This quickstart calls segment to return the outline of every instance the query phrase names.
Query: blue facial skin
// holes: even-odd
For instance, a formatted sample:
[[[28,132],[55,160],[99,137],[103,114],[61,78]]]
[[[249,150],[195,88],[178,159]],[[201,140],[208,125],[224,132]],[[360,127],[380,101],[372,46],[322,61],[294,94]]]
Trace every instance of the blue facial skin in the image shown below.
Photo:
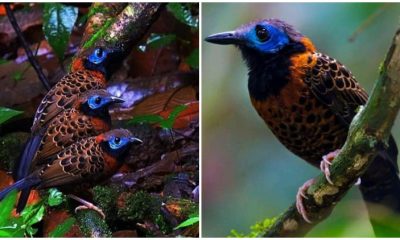
[[[88,104],[90,108],[94,110],[97,109],[98,109],[110,103],[112,100],[108,98],[101,97],[97,95],[93,95],[95,96],[91,96],[88,100]]]
[[[250,28],[249,27],[239,30],[241,36],[242,34],[242,39],[244,40],[244,44],[248,47],[255,49],[262,53],[271,54],[276,53],[284,47],[289,43],[289,39],[287,34],[275,27],[264,23],[262,23]],[[270,37],[266,40],[260,39],[257,35],[257,29],[264,28],[267,32]]]
[[[114,137],[110,140],[109,141],[109,145],[111,149],[116,150],[117,150],[127,145],[130,141],[128,138],[124,137],[120,138],[116,137]]]
[[[107,51],[101,48],[96,48],[94,51],[88,58],[89,61],[94,64],[101,64],[106,58],[108,53],[107,52]]]

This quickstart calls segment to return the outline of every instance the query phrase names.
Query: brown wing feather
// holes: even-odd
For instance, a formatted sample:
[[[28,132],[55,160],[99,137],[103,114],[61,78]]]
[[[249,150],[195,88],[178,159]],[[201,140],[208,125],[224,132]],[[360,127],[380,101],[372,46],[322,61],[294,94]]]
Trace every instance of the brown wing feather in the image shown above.
[[[48,128],[41,141],[41,146],[40,146],[32,163],[33,170],[37,166],[46,163],[50,157],[56,154],[73,143],[77,142],[83,138],[93,136],[99,134],[100,132],[96,131],[90,119],[90,117],[80,114],[79,111],[73,108],[63,112],[54,119],[50,124]]]
[[[350,71],[343,65],[334,59],[320,53],[315,53],[314,55],[317,59],[316,65],[309,71],[305,80],[314,95],[323,103],[330,107],[333,112],[348,126],[355,115],[358,107],[365,104],[368,98],[366,91],[360,86]]]
[[[38,108],[34,118],[34,122],[31,130],[34,133],[44,126],[45,126],[61,112],[67,109],[71,108],[74,102],[77,98],[78,93],[85,92],[92,89],[102,89],[106,87],[104,79],[100,79],[96,77],[89,71],[79,71],[70,73],[62,78],[46,95],[43,99],[41,103]]]
[[[86,181],[93,181],[101,177],[104,169],[104,165],[103,152],[100,146],[95,141],[95,137],[90,137],[73,144],[68,147],[58,154],[55,159],[41,170],[38,173],[42,181],[39,188],[45,188],[59,186]]]

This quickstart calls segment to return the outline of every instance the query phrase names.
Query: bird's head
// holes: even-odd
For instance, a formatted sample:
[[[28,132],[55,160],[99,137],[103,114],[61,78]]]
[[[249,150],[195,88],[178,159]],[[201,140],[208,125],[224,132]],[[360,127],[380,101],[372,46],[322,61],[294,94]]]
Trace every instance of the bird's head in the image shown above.
[[[119,67],[121,62],[124,57],[125,53],[122,46],[107,47],[101,46],[95,46],[80,53],[74,60],[72,64],[71,71],[85,70],[89,70],[101,72],[108,79],[117,69]]]
[[[124,100],[120,98],[114,96],[109,93],[106,90],[103,89],[99,90],[92,90],[85,92],[81,95],[80,96],[78,102],[78,108],[86,114],[88,115],[97,116],[102,116],[102,114],[108,114],[108,107],[113,104],[120,103],[124,102]]]
[[[208,36],[205,40],[211,43],[226,45],[227,44],[231,44],[235,45],[241,49],[243,53],[255,53],[268,56],[277,54],[285,50],[296,52],[297,51],[303,51],[309,46],[305,46],[305,41],[310,41],[291,26],[283,21],[276,19],[265,19],[263,20],[255,21],[242,26],[233,31],[219,33]]]
[[[129,130],[125,129],[114,129],[98,136],[97,139],[102,143],[100,143],[104,151],[108,154],[118,159],[119,160],[123,160],[124,155],[125,155],[131,146],[137,144],[141,144],[142,140],[139,139],[133,136],[133,135]]]

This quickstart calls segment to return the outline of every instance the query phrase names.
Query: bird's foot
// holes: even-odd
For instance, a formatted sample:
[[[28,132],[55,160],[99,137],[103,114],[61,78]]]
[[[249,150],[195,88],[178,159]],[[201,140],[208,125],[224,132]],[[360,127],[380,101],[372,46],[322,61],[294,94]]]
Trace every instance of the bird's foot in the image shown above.
[[[340,152],[340,149],[338,149],[334,151],[327,154],[322,157],[322,161],[320,163],[320,168],[321,170],[324,174],[328,182],[333,185],[333,182],[330,177],[330,167],[332,164],[332,162]]]
[[[73,199],[77,201],[83,205],[81,205],[75,208],[75,213],[76,213],[81,210],[88,210],[88,209],[96,211],[102,218],[103,219],[105,219],[105,215],[103,211],[98,207],[91,203],[83,199],[71,194],[69,194],[68,197]]]
[[[297,210],[304,220],[308,223],[312,223],[312,221],[308,218],[306,209],[305,208],[303,202],[303,198],[306,199],[308,199],[307,195],[306,197],[306,193],[307,189],[316,181],[313,179],[309,179],[311,180],[306,181],[299,189],[296,196],[296,206]]]

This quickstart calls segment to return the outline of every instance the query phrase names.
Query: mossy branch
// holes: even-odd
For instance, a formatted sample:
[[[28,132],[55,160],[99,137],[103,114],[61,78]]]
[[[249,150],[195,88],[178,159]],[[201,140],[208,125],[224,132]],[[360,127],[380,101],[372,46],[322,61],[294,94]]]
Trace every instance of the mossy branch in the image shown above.
[[[298,212],[294,204],[287,209],[265,233],[263,237],[298,237],[303,236],[319,223],[328,217],[334,207],[354,184],[359,177],[363,174],[378,152],[382,147],[387,146],[387,142],[394,122],[400,107],[400,28],[396,33],[383,65],[379,78],[365,107],[361,107],[360,110],[351,123],[347,139],[339,155],[336,157],[331,166],[331,178],[334,184],[333,186],[327,182],[323,174],[314,179],[317,181],[308,189],[307,194],[308,199],[305,199],[304,204],[309,216],[313,222],[312,224],[305,222]]]
[[[89,10],[89,17],[81,43],[81,47],[75,56],[77,58],[87,55],[93,47],[103,47],[108,49],[117,48],[122,50],[127,55],[132,48],[132,45],[138,42],[143,36],[149,27],[157,17],[162,5],[161,3],[94,3]]]

